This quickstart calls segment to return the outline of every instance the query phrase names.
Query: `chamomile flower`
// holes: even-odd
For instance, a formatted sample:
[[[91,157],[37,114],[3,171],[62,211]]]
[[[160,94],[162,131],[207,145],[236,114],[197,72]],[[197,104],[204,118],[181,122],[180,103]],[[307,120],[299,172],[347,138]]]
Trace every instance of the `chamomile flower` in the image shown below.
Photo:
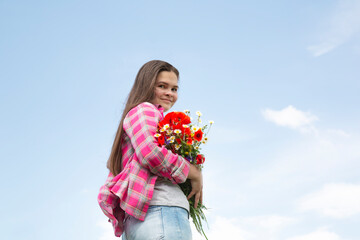
[[[181,132],[181,130],[179,129],[175,129],[174,132],[176,134],[180,134]]]
[[[189,128],[189,125],[183,124],[182,127],[185,128]]]
[[[202,113],[199,111],[197,111],[196,114],[198,117],[202,116]]]
[[[179,144],[175,144],[175,149],[178,150],[180,149],[181,145]]]
[[[165,130],[166,129],[162,128],[161,127],[160,132],[164,132]]]
[[[169,124],[166,124],[162,127],[166,130],[170,127]]]
[[[214,121],[212,120],[208,122],[210,123],[210,125],[214,124]]]
[[[156,137],[160,137],[162,135],[158,133],[157,133],[153,136]]]
[[[168,139],[172,140],[175,140],[175,136],[172,136]]]
[[[198,129],[198,127],[196,126],[192,126],[191,130],[194,132],[196,132]]]

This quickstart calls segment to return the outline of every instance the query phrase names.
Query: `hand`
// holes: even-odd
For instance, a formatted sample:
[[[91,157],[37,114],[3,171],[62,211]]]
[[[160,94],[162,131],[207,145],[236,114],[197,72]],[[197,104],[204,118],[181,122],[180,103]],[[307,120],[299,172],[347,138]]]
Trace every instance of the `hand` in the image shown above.
[[[189,199],[193,196],[195,195],[195,199],[194,206],[196,209],[199,201],[202,203],[203,198],[202,194],[203,184],[202,172],[193,165],[190,166],[190,171],[188,177],[189,178],[191,182],[192,190],[188,196],[187,199]]]

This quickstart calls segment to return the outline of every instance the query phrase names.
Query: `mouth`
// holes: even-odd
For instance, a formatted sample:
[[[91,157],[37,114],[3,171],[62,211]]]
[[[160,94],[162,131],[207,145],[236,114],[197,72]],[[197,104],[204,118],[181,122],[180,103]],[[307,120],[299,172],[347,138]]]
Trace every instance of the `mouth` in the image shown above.
[[[167,102],[171,104],[173,102],[171,100],[167,99],[163,99],[161,100]]]

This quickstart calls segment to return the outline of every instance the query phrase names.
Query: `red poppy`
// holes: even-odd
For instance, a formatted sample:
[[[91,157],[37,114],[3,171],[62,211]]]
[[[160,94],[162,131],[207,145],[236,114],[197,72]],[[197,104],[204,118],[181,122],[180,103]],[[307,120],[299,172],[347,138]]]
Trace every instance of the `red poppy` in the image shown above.
[[[197,141],[201,141],[203,136],[203,131],[202,133],[201,129],[200,129],[194,133],[194,139]]]
[[[167,114],[166,115],[162,121],[159,123],[163,125],[167,124],[172,125],[172,121],[171,121],[173,118],[174,112],[171,112]]]
[[[183,125],[181,124],[187,124],[191,123],[190,117],[185,114],[186,113],[180,112],[169,112],[160,123],[161,124],[163,125],[168,124],[171,126],[177,126],[177,130],[178,129]]]
[[[196,160],[197,164],[203,164],[205,162],[205,158],[202,154],[198,154],[200,155],[197,155]]]
[[[189,137],[187,140],[187,144],[190,145],[192,144],[192,138]]]
[[[190,117],[185,114],[186,113],[180,112],[176,112],[174,115],[175,119],[174,121],[182,125],[183,124],[190,124],[191,122]]]
[[[183,128],[182,130],[186,135],[190,136],[191,134],[191,132],[190,128]]]
[[[162,135],[158,137],[158,142],[160,146],[164,145],[165,143],[165,137]]]
[[[182,130],[182,126],[179,124],[176,124],[172,125],[172,127],[173,130],[177,129]]]
[[[164,128],[162,127],[165,125],[161,120],[158,124],[158,129]]]

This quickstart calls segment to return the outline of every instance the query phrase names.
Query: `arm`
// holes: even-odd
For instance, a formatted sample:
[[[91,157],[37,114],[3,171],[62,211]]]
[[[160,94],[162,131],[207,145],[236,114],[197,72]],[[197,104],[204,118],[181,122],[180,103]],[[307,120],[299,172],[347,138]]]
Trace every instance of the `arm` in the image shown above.
[[[129,111],[124,120],[123,126],[126,133],[130,139],[136,155],[141,165],[149,169],[152,173],[169,179],[174,183],[181,183],[185,181],[189,173],[190,164],[182,157],[176,154],[174,154],[169,150],[164,147],[159,147],[155,138],[154,135],[156,133],[157,127],[161,114],[155,106],[149,103],[143,103]]]

